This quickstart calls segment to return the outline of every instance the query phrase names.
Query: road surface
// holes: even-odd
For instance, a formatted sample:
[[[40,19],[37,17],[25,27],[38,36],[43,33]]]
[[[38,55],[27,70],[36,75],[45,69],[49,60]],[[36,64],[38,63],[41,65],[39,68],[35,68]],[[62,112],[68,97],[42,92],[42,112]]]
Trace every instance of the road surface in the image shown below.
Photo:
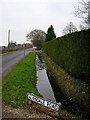
[[[24,50],[20,51],[19,51],[7,54],[2,56],[2,78],[6,76],[12,69],[20,60],[24,58]],[[32,50],[32,48],[27,49],[25,51],[25,55],[28,55]],[[0,57],[1,57],[1,56],[0,55]]]

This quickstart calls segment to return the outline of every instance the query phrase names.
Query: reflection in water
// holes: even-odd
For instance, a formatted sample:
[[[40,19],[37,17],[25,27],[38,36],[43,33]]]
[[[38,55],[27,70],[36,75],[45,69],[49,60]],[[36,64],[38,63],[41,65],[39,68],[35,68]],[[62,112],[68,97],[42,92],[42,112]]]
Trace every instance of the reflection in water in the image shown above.
[[[37,89],[39,92],[45,99],[50,100],[54,102],[56,102],[56,100],[51,86],[46,72],[45,62],[44,61],[42,57],[41,59],[41,55],[37,56],[36,57],[36,64],[37,78]]]

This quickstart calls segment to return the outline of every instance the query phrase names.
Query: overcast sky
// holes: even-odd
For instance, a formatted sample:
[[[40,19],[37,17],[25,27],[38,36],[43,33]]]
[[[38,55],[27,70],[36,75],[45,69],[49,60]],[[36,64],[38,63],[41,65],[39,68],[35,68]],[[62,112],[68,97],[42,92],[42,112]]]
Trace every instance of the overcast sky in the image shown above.
[[[0,38],[2,41],[2,43],[0,39],[0,46],[1,45],[7,45],[8,43],[8,29],[10,29],[11,33],[11,40],[15,41],[18,43],[23,43],[26,41],[26,37],[25,36],[30,32],[35,29],[39,29],[45,31],[46,33],[49,26],[50,28],[50,25],[53,25],[54,29],[55,32],[57,37],[61,36],[62,35],[62,31],[67,24],[72,21],[74,25],[75,24],[78,28],[80,21],[81,20],[74,16],[74,7],[78,2],[78,0],[2,0],[2,4],[0,4],[0,23],[2,22],[1,26],[0,24],[0,29],[2,29],[2,32],[0,32]]]

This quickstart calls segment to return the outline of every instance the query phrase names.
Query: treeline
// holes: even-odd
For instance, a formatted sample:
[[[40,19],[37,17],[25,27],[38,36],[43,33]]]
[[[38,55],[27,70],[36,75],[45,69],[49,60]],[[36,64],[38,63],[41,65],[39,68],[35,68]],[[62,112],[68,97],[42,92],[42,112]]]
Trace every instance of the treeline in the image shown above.
[[[70,34],[65,35],[61,37],[59,37],[49,42],[46,42],[43,46],[43,51],[52,58],[52,60],[56,62],[59,66],[63,67],[66,71],[76,77],[84,79],[90,79],[90,66],[89,49],[90,33],[90,29],[88,30],[84,30],[79,32],[75,32]]]

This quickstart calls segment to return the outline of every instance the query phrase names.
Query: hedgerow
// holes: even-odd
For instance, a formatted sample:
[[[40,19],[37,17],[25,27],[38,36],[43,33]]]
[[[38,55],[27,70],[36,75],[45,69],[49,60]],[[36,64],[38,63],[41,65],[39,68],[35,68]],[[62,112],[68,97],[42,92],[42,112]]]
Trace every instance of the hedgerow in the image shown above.
[[[89,49],[90,32],[90,28],[89,30],[85,30],[77,32],[76,32],[62,36],[63,37],[59,37],[51,41],[44,44],[43,47],[43,51],[52,58],[52,60],[58,64],[59,66],[63,67],[66,71],[75,76],[81,78],[86,79],[90,79],[90,66]]]

